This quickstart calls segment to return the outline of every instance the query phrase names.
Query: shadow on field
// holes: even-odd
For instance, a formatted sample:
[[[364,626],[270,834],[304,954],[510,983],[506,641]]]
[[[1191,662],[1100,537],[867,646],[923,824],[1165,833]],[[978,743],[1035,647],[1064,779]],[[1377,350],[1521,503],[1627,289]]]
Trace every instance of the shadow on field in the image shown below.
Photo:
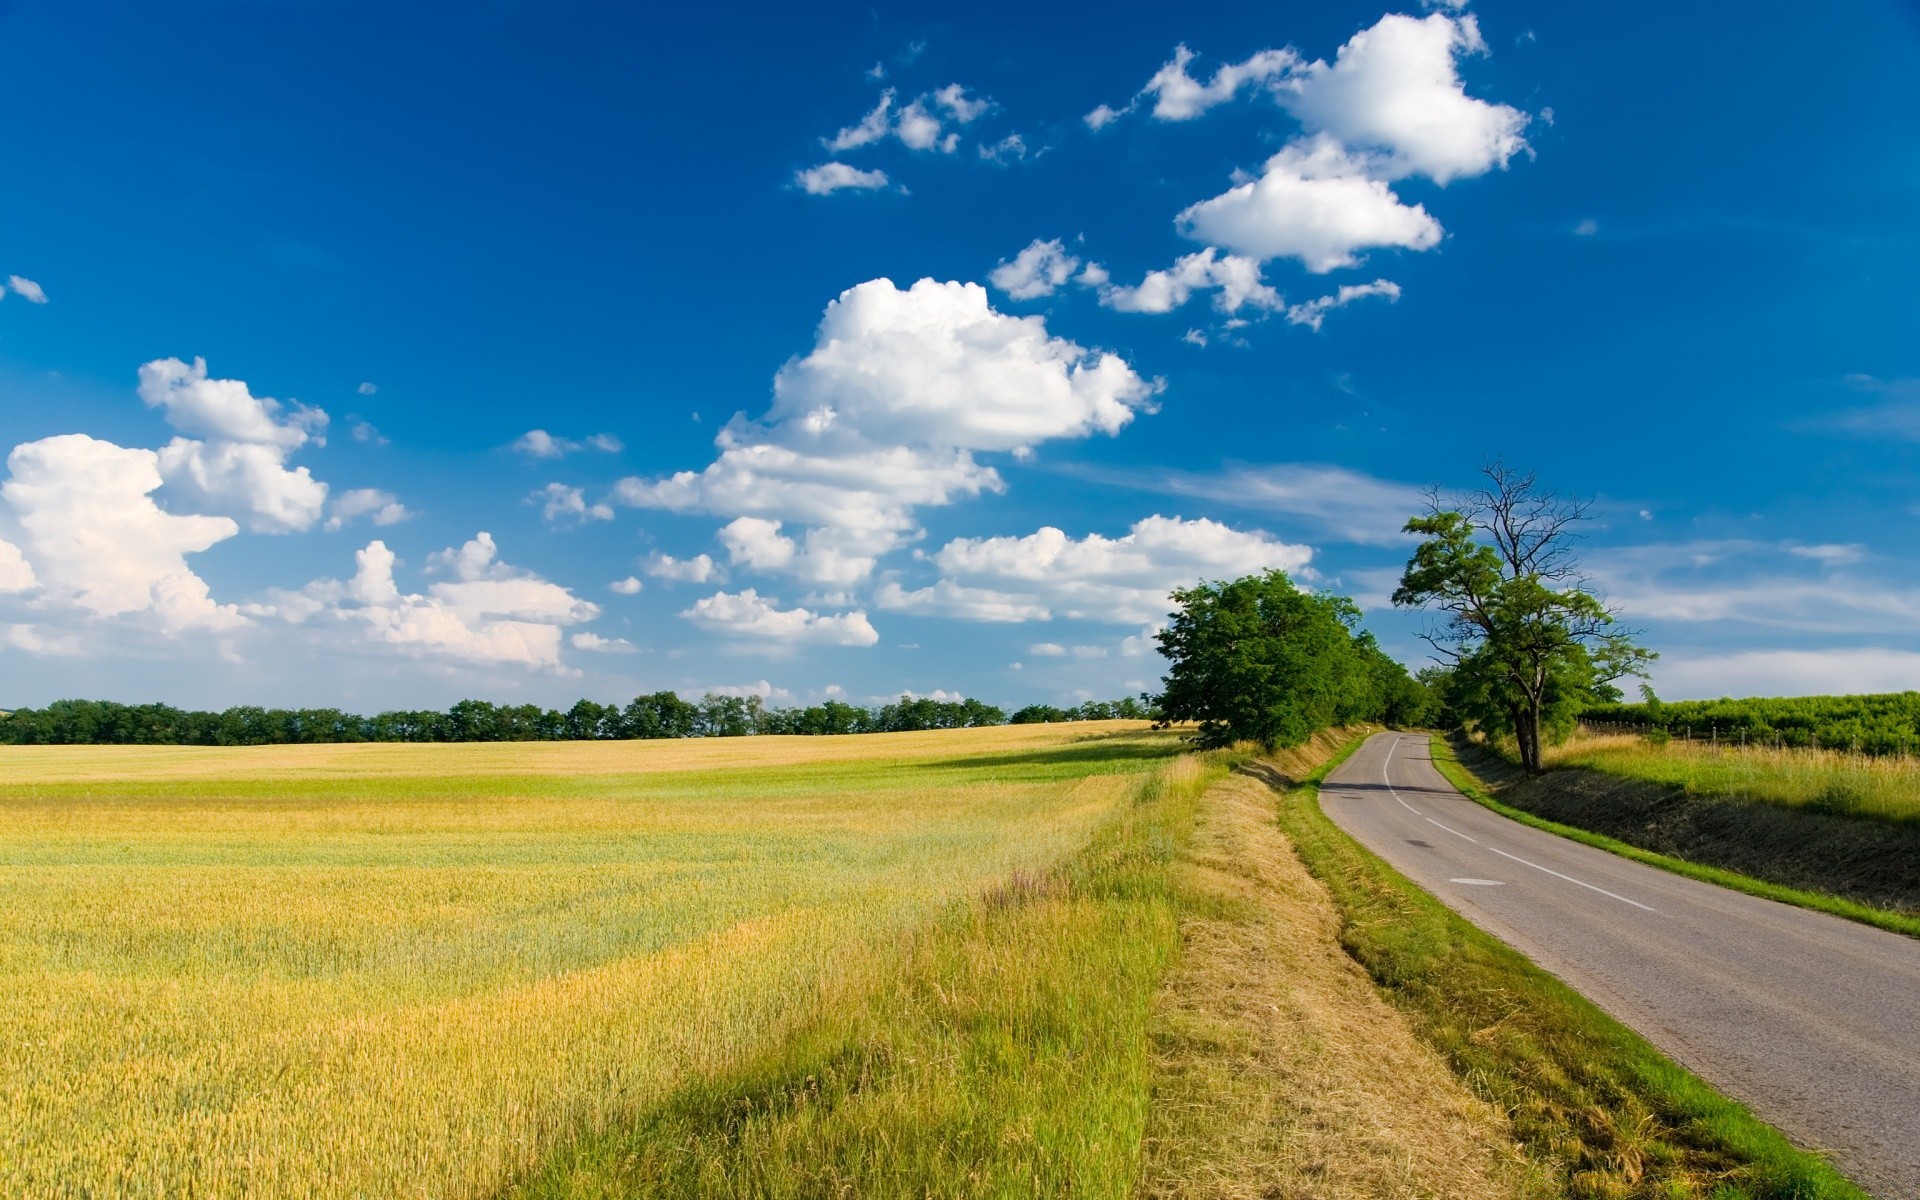
[[[932,759],[916,764],[919,769],[931,771],[968,772],[996,768],[1038,767],[1106,762],[1133,763],[1163,760],[1175,757],[1187,748],[1181,742],[1089,740],[1064,746],[1003,754]]]

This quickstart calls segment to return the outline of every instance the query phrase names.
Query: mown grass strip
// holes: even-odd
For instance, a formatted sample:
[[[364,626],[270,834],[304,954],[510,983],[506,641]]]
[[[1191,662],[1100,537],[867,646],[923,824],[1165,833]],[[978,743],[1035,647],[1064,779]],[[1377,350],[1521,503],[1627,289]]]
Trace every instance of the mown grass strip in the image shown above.
[[[508,1194],[525,1197],[1128,1196],[1138,1182],[1151,1076],[1149,1031],[1153,997],[1178,950],[1177,901],[1169,867],[1191,835],[1198,796],[1234,762],[1218,754],[1184,757],[1148,777],[1084,850],[1048,874],[1019,874],[905,938],[886,977],[852,981],[840,1002],[778,1048],[737,1071],[691,1082],[625,1127],[585,1131],[555,1152]]]
[[[1759,897],[1826,913],[1904,935],[1920,937],[1920,917],[1878,908],[1840,897],[1773,883],[1734,871],[1654,852],[1600,833],[1556,822],[1502,802],[1460,761],[1442,736],[1431,737],[1433,763],[1446,779],[1466,797],[1509,819],[1666,871]]]
[[[1559,1178],[1562,1195],[1584,1198],[1714,1197],[1718,1200],[1863,1200],[1866,1195],[1823,1159],[1794,1147],[1784,1136],[1662,1055],[1647,1042],[1519,954],[1454,913],[1339,830],[1319,809],[1319,784],[1359,744],[1358,740],[1278,804],[1279,819],[1308,868],[1327,885],[1344,913],[1342,944],[1477,1093],[1508,1112],[1515,1134],[1536,1162]]]

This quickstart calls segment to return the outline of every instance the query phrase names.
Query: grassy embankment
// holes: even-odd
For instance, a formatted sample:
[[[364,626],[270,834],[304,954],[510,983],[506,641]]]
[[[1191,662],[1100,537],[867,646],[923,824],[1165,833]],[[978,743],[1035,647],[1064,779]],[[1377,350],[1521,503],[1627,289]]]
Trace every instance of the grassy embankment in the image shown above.
[[[1450,749],[1435,739],[1435,763],[1462,792],[1511,818],[1671,871],[1774,900],[1823,911],[1914,937],[1920,931],[1920,764],[1892,758],[1866,758],[1834,751],[1728,747],[1681,742],[1655,746],[1634,735],[1587,736],[1550,750],[1548,774],[1530,779],[1486,748],[1458,742]]]
[[[1151,900],[1154,829],[1120,832],[1166,806],[1138,804],[1142,794],[1188,795],[1198,764],[1167,767],[1178,743],[1137,726],[992,729],[962,734],[555,746],[281,747],[253,750],[11,749],[0,761],[0,1195],[484,1195],[541,1166],[557,1144],[693,1104],[708,1080],[730,1122],[737,1079],[905,979],[919,999],[965,1005],[965,984],[983,977],[1034,1001],[1004,1027],[957,1040],[961,1112],[903,1152],[924,1171],[950,1169],[991,1135],[1006,1179],[1097,1181],[1125,1167],[1144,1115],[1140,988],[1102,1008],[1110,976],[1149,978],[1164,965],[1171,918]],[[1074,909],[1035,946],[918,935],[936,917],[976,931],[1023,909],[1026,893],[1072,885],[1139,905]],[[991,1067],[1067,1036],[1086,1037],[1086,1060],[1056,1074],[995,1092]],[[835,1078],[818,1072],[769,1100],[790,1106]],[[1063,884],[1059,863],[1084,864]]]
[[[1437,1047],[1479,1095],[1505,1111],[1532,1161],[1554,1179],[1551,1194],[1585,1197],[1685,1197],[1865,1200],[1863,1194],[1822,1159],[1795,1149],[1783,1136],[1693,1077],[1582,997],[1409,882],[1334,826],[1318,808],[1316,785],[1296,790],[1281,806],[1281,823],[1312,872],[1331,890],[1343,913],[1342,941],[1431,1045]]]

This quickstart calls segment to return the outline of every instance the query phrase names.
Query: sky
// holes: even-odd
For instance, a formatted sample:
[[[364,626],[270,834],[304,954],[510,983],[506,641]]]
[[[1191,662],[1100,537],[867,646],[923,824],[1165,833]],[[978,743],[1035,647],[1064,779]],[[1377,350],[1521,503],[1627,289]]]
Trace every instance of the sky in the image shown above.
[[[602,3],[0,0],[8,111],[0,137],[0,708],[75,696],[197,705],[443,706],[465,696],[556,705],[667,689],[758,694],[774,704],[965,694],[1007,705],[1115,697],[1154,688],[1165,667],[1152,642],[1174,588],[1269,568],[1356,598],[1388,651],[1421,666],[1428,618],[1389,604],[1425,488],[1467,488],[1497,458],[1590,505],[1581,552],[1594,584],[1661,655],[1652,682],[1667,697],[1920,689],[1920,87],[1920,7],[1908,0],[1804,6],[1294,3],[1171,5],[771,6],[722,10]]]

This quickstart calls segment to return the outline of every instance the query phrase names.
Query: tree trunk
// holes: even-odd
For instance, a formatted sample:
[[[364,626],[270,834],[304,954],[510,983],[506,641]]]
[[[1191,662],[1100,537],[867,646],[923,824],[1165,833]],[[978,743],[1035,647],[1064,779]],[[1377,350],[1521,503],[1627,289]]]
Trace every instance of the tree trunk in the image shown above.
[[[1524,734],[1521,740],[1523,769],[1532,776],[1544,773],[1542,750],[1541,708],[1537,702],[1528,706],[1523,719]]]

